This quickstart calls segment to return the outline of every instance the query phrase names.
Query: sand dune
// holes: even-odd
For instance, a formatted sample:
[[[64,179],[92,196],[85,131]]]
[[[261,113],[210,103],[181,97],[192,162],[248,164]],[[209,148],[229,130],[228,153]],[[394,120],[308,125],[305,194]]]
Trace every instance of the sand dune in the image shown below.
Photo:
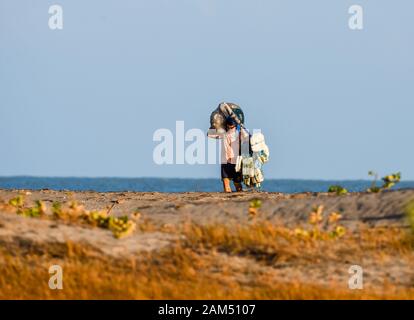
[[[17,255],[24,265],[25,254],[59,259],[63,262],[72,259],[68,253],[68,244],[82,246],[87,252],[87,258],[109,261],[141,260],[144,254],[153,256],[175,247],[185,237],[192,237],[191,233],[182,232],[181,226],[187,224],[202,226],[198,240],[191,244],[179,245],[181,249],[187,245],[196,259],[202,258],[214,262],[215,268],[206,267],[206,278],[214,277],[213,268],[225,269],[230,277],[225,281],[233,281],[254,291],[248,283],[258,281],[252,274],[265,275],[279,284],[290,284],[299,282],[301,286],[328,286],[341,283],[345,286],[348,278],[348,265],[363,264],[366,269],[366,283],[370,289],[369,294],[397,294],[398,290],[407,290],[402,297],[411,296],[414,280],[414,252],[406,249],[404,233],[408,226],[404,211],[408,202],[414,199],[414,190],[389,191],[376,194],[364,193],[355,193],[341,196],[309,193],[292,195],[276,193],[186,193],[178,194],[121,192],[117,193],[11,190],[0,190],[0,199],[5,203],[20,194],[25,197],[25,206],[31,206],[39,199],[49,207],[55,202],[75,201],[87,209],[105,209],[115,216],[128,215],[139,212],[141,216],[136,231],[127,237],[119,239],[114,238],[110,231],[71,222],[57,220],[50,216],[39,218],[29,218],[5,211],[0,212],[0,241],[3,256]],[[323,205],[326,213],[337,212],[342,215],[341,224],[348,230],[349,240],[320,242],[307,251],[301,252],[301,243],[293,239],[291,247],[277,243],[261,242],[261,236],[246,240],[242,239],[244,232],[263,232],[258,226],[279,225],[288,230],[302,225],[306,226],[312,207]],[[253,199],[260,199],[263,204],[254,219],[247,211]],[[215,230],[209,235],[209,226],[223,227],[228,234],[216,239]],[[389,249],[399,241],[404,242],[401,250]],[[254,248],[243,250],[245,245],[235,244],[231,237]],[[231,235],[232,231],[244,226],[250,228],[235,234]],[[384,248],[376,238],[376,230],[382,230],[378,238],[385,243]],[[198,244],[204,241],[208,250],[199,248]],[[365,229],[368,240],[354,240],[365,236]],[[161,294],[158,298],[178,296]],[[261,253],[262,246],[271,246]],[[253,293],[244,297],[254,297]],[[131,294],[136,298],[140,294]],[[7,278],[0,281],[7,283]],[[4,259],[0,257],[0,265]]]

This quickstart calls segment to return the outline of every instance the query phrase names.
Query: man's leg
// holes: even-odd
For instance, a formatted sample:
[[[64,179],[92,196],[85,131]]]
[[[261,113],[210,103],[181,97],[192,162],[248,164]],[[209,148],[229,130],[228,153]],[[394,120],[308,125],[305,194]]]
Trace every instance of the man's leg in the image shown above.
[[[230,184],[230,179],[228,178],[223,178],[223,184],[224,192],[232,193],[230,192],[232,192]]]
[[[243,191],[242,184],[243,183],[235,182],[234,181],[234,185],[235,187],[237,192],[239,192]]]
[[[239,192],[243,191],[242,184],[242,173],[240,172],[235,172],[235,175],[233,179],[233,182],[237,192]]]

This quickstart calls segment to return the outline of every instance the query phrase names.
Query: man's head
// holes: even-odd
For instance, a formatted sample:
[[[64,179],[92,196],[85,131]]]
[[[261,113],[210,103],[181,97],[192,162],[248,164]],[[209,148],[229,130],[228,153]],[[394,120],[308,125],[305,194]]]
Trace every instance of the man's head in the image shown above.
[[[227,129],[232,129],[236,127],[237,125],[236,121],[231,117],[227,117],[226,119],[226,123]]]

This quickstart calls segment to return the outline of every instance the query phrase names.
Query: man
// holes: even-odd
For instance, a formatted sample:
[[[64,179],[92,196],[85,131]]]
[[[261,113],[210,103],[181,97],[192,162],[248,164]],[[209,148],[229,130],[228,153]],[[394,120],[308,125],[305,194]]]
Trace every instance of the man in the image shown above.
[[[242,171],[236,172],[235,167],[236,169],[237,158],[240,152],[240,134],[237,128],[237,123],[229,116],[226,120],[226,132],[223,136],[223,140],[221,156],[221,176],[223,183],[224,192],[232,192],[230,181],[232,180],[235,187],[238,192],[242,191]]]

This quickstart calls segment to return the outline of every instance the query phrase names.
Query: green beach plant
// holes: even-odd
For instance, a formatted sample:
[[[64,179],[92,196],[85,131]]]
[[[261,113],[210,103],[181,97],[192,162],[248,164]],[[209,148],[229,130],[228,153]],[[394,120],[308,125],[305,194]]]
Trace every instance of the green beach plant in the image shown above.
[[[16,196],[18,197],[12,198],[9,202],[9,204],[14,207],[19,208],[24,206],[24,197],[21,195]]]
[[[38,200],[35,202],[35,206],[27,208],[22,208],[18,209],[17,213],[26,217],[40,217],[45,215],[47,210],[46,206],[43,201]]]
[[[261,200],[259,199],[253,199],[252,201],[251,199],[249,206],[249,211],[248,209],[249,214],[253,216],[257,215],[259,209],[261,208],[262,204]]]
[[[338,195],[343,195],[348,193],[348,190],[345,188],[339,185],[331,185],[328,190],[328,193],[336,193]]]
[[[35,201],[35,205],[32,207],[25,207],[25,200],[23,196],[21,195],[16,196],[18,197],[13,198],[9,201],[9,205],[12,206],[17,214],[27,217],[40,217],[46,214],[46,209],[47,211],[46,205],[40,200]]]
[[[338,239],[342,237],[346,234],[346,228],[339,224],[339,222],[342,217],[339,213],[335,212],[331,212],[326,219],[323,213],[324,209],[324,205],[320,205],[314,207],[308,218],[308,222],[311,228],[305,228],[299,227],[294,229],[293,232],[294,235],[304,240],[319,240]]]
[[[135,222],[131,221],[127,215],[119,217],[109,216],[106,211],[92,211],[90,212],[86,211],[83,216],[83,217],[89,224],[94,225],[100,228],[107,229],[111,230],[115,238],[120,238],[130,234],[134,231],[136,226]]]
[[[373,171],[369,171],[368,174],[369,176],[373,176],[374,178],[370,188],[366,191],[373,193],[377,193],[391,188],[395,185],[400,182],[401,178],[401,173],[399,172],[395,173],[385,176],[382,178],[383,184],[379,187],[377,184],[378,179],[378,175],[377,173]]]
[[[401,178],[401,174],[402,173],[398,172],[390,175],[388,175],[382,178],[383,182],[383,184],[382,188],[385,189],[389,189],[395,185],[396,184],[400,182]]]
[[[371,187],[368,189],[366,190],[369,192],[376,193],[380,192],[380,188],[377,185],[378,175],[377,173],[373,171],[369,171],[368,174],[370,176],[374,177],[373,182],[372,180]]]
[[[63,205],[59,203],[53,203],[52,210],[55,218],[65,220],[77,220],[103,229],[107,229],[111,231],[115,238],[120,238],[130,234],[136,229],[136,223],[127,216],[116,217],[108,214],[107,210],[94,210],[90,211],[85,209],[82,205],[78,205],[76,201],[72,201],[69,205]]]
[[[91,226],[95,226],[103,229],[107,229],[111,231],[115,238],[120,238],[130,234],[136,229],[136,224],[137,216],[132,217],[135,219],[130,220],[128,216],[117,217],[109,215],[106,210],[94,210],[90,211],[85,209],[83,205],[79,205],[75,200],[67,203],[53,202],[51,209],[51,213],[47,214],[48,209],[44,202],[37,200],[34,206],[30,207],[24,207],[24,197],[20,195],[9,201],[9,205],[16,214],[31,218],[49,217],[52,218],[65,221],[85,223]]]

